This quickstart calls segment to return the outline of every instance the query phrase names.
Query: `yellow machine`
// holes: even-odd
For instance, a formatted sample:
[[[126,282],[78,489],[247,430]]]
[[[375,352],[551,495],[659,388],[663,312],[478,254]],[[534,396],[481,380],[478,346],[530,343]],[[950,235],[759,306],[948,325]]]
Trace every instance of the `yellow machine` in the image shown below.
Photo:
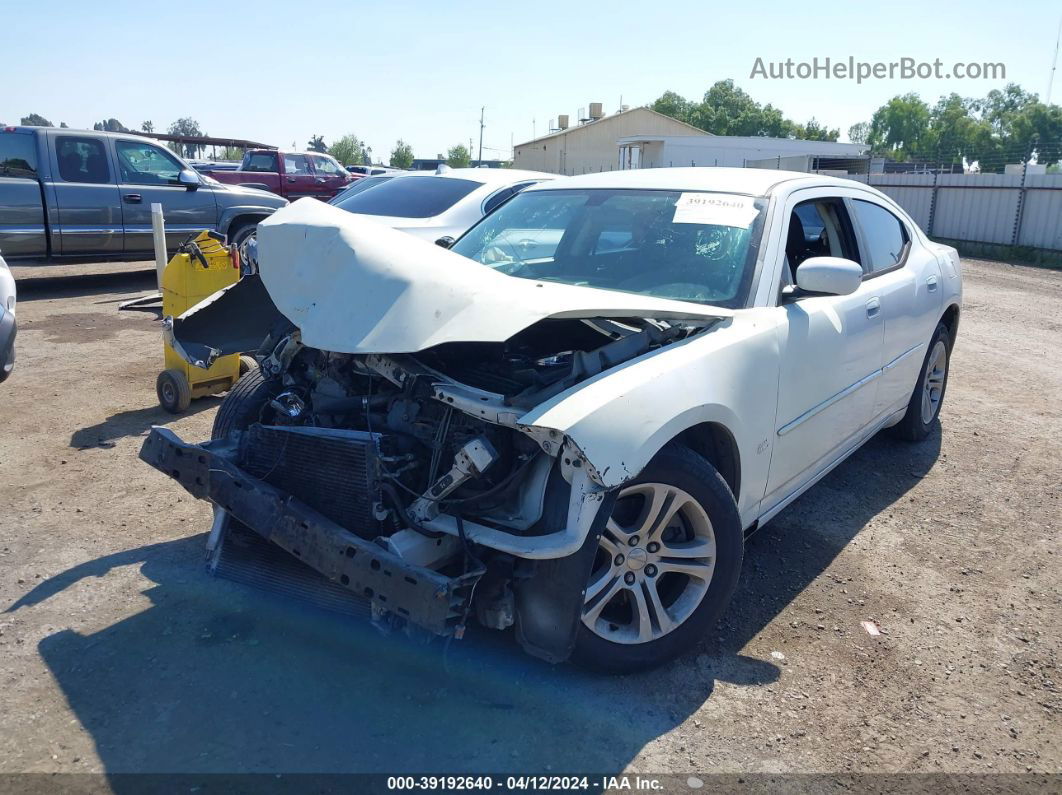
[[[183,243],[164,269],[162,278],[163,314],[168,317],[177,317],[219,290],[235,283],[240,277],[239,263],[230,247],[225,245],[221,234],[204,231],[193,240]],[[157,378],[156,389],[161,406],[173,414],[186,410],[193,399],[228,391],[253,363],[253,359],[236,354],[219,357],[207,370],[186,363],[168,344],[164,344],[165,369]]]

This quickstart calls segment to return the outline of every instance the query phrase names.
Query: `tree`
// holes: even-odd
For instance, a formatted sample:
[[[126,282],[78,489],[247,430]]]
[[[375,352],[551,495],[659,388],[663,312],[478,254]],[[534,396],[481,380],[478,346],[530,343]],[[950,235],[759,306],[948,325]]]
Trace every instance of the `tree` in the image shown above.
[[[815,141],[837,141],[840,133],[839,129],[828,129],[819,124],[817,120],[813,117],[808,122],[803,125],[793,125],[792,130],[792,136],[797,139]]]
[[[689,122],[692,108],[692,103],[675,92],[668,90],[656,100],[649,107],[656,112],[675,118],[682,121]]]
[[[142,122],[141,130],[145,132],[150,133],[154,132],[154,127],[153,123],[149,120]]]
[[[668,90],[650,106],[653,110],[691,124],[710,133],[721,135],[791,137],[796,128],[805,129],[806,125],[800,126],[786,119],[780,110],[770,105],[760,105],[729,79],[716,82],[708,89],[700,103],[690,102],[674,92]],[[814,133],[828,136],[832,131],[817,132],[822,129],[817,122]]]
[[[312,135],[307,145],[309,151],[324,153],[329,152],[329,147],[325,144],[323,136],[317,135]]]
[[[222,160],[239,161],[243,159],[244,150],[238,147],[232,146],[226,146],[219,152],[217,159]]]
[[[867,141],[875,152],[885,154],[898,160],[907,160],[910,156],[920,153],[928,132],[930,113],[929,106],[914,92],[894,97],[874,113],[870,123],[870,131]]]
[[[53,127],[52,122],[39,114],[33,113],[21,118],[20,124],[23,126],[30,126]]]
[[[849,127],[848,132],[848,138],[851,143],[862,144],[866,143],[869,136],[870,126],[868,122],[862,121]]]
[[[366,146],[364,142],[351,132],[339,139],[325,151],[343,165],[359,165],[371,163],[371,149]]]
[[[129,130],[118,120],[114,118],[110,118],[103,121],[94,123],[93,128],[94,130],[116,132],[128,132]]]
[[[399,139],[391,153],[389,163],[393,168],[409,169],[413,166],[414,155],[412,147],[401,139]]]
[[[60,128],[64,128],[64,129],[68,128],[67,122],[63,121],[60,124]]]
[[[167,131],[168,135],[191,137],[203,137],[204,135],[199,126],[197,121],[189,117],[182,117],[170,125]],[[171,143],[171,147],[174,151],[187,157],[194,157],[200,146],[192,143],[187,143],[183,145],[176,143]]]
[[[449,148],[446,161],[448,165],[454,168],[465,168],[470,166],[471,162],[471,157],[468,149],[462,143]]]

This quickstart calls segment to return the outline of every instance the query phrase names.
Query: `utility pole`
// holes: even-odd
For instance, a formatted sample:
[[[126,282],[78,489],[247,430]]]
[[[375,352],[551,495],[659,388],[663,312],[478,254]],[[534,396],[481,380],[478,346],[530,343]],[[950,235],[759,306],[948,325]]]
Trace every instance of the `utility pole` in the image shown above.
[[[1046,94],[1046,104],[1050,106],[1054,78],[1057,65],[1059,50],[1059,43],[1062,38],[1062,18],[1060,18],[1059,28],[1056,37],[1056,44],[1048,86]]]
[[[480,130],[479,145],[479,165],[482,165],[483,143],[484,118],[485,106],[481,106]]]

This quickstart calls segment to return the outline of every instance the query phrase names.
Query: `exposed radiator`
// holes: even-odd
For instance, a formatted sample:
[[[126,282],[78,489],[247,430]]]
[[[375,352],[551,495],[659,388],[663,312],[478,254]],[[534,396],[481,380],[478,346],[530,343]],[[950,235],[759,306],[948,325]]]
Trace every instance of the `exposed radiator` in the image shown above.
[[[286,492],[345,528],[365,538],[372,538],[379,534],[380,524],[374,514],[373,506],[380,501],[379,482],[379,435],[362,432],[314,428],[265,426],[255,423],[243,434],[240,444],[240,466],[250,474]]]

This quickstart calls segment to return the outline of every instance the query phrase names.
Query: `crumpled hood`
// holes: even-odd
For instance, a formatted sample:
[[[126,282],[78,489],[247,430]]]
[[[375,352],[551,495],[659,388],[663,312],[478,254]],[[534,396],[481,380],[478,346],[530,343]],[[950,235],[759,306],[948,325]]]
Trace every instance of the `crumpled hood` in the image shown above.
[[[729,310],[660,298],[517,278],[502,274],[434,244],[307,197],[281,209],[258,224],[258,263],[262,281],[277,310],[300,329],[303,344],[338,353],[411,353],[449,342],[502,342],[544,318],[636,317],[705,319],[730,316]]]

